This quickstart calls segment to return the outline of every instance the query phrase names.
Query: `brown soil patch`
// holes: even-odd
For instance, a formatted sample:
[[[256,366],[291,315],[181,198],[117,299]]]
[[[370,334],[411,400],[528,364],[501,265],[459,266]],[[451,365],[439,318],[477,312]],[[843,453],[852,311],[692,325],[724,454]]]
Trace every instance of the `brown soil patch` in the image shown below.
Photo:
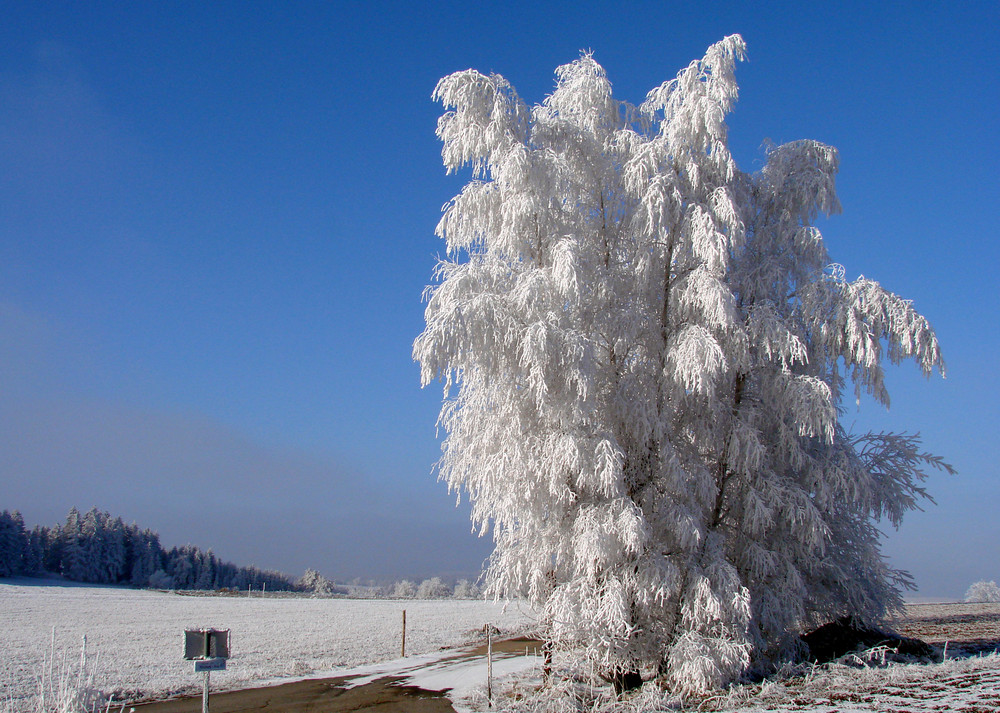
[[[267,687],[212,694],[210,698],[210,713],[240,713],[258,711],[289,713],[346,713],[371,711],[381,713],[456,713],[444,692],[428,691],[412,686],[397,685],[401,678],[385,677],[364,685],[348,688],[342,687],[346,679],[340,678],[303,681]],[[137,713],[201,713],[201,696],[133,705]]]
[[[541,655],[543,642],[536,639],[521,637],[516,638],[493,641],[492,646],[494,653],[501,653],[527,655]],[[483,643],[470,651],[469,656],[485,656],[487,653],[487,644]]]
[[[363,685],[348,687],[350,678],[317,679],[235,691],[215,693],[210,696],[210,713],[242,713],[256,711],[288,713],[349,713],[370,711],[380,713],[456,713],[445,692],[425,690],[414,686],[399,685],[402,678],[387,676]],[[137,713],[201,713],[201,695],[133,705]],[[493,641],[494,653],[535,655],[541,653],[542,642],[528,637]],[[486,643],[469,650],[461,650],[447,660],[485,656],[487,652]]]

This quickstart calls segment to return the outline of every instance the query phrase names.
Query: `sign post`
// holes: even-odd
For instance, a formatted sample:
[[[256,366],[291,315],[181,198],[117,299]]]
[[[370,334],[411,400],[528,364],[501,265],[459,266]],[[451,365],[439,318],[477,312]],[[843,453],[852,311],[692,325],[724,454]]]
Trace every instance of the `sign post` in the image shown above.
[[[229,656],[229,630],[203,629],[185,630],[185,643],[184,660],[195,660],[195,672],[204,672],[204,680],[202,702],[202,713],[209,713],[209,703],[210,671],[221,671],[226,669],[226,661]]]

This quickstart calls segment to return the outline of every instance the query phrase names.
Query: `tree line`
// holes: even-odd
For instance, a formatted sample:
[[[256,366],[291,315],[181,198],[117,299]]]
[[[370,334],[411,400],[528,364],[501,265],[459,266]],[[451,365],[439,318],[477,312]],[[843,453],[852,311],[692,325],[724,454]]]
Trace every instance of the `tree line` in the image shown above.
[[[242,566],[219,560],[212,552],[190,545],[165,549],[161,544],[157,533],[94,508],[82,515],[74,506],[69,512],[64,523],[52,527],[36,526],[28,531],[20,513],[5,510],[0,515],[0,577],[58,575],[70,581],[106,584],[124,584],[142,588],[204,590],[263,588],[273,591],[297,590],[296,583],[283,573]]]

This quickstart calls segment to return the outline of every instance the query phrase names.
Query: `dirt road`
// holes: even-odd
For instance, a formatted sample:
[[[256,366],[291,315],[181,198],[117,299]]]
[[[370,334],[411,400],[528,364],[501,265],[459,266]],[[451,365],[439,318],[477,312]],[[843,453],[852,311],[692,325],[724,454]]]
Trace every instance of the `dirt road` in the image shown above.
[[[307,680],[251,689],[211,694],[210,713],[246,713],[257,711],[288,713],[359,713],[368,711],[380,713],[456,713],[447,695],[451,687],[431,690],[407,684],[408,676],[402,675],[368,676],[349,675],[333,678]],[[439,670],[438,678],[447,676],[448,670],[457,671],[456,677],[467,675],[470,667],[485,666],[486,646],[458,651],[442,658],[433,665]],[[136,713],[201,713],[201,696],[181,698],[134,705]],[[494,654],[509,657],[540,654],[541,642],[529,639],[512,639],[494,643]],[[485,673],[479,677],[485,681]]]
[[[271,711],[285,713],[344,713],[358,711],[377,711],[381,713],[456,713],[445,692],[424,690],[413,686],[396,685],[402,680],[397,677],[386,677],[352,688],[346,688],[347,679],[332,679],[312,680],[259,688],[215,694],[210,697],[210,713],[237,713],[255,711]],[[178,699],[134,706],[136,713],[201,713],[201,697]]]

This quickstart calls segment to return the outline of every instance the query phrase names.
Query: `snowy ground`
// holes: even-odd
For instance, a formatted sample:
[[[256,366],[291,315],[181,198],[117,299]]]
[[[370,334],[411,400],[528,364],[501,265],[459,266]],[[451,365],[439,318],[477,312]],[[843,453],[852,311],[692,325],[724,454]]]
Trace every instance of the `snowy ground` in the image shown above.
[[[236,688],[281,677],[300,677],[336,669],[399,658],[402,610],[407,611],[407,654],[422,654],[479,640],[484,624],[491,623],[510,633],[530,627],[530,612],[479,601],[366,600],[239,597],[199,597],[115,588],[38,586],[26,579],[13,584],[0,582],[0,701],[31,695],[41,660],[48,654],[54,630],[56,652],[66,652],[68,662],[78,661],[83,636],[87,635],[87,651],[97,660],[97,683],[103,690],[123,692],[133,698],[197,691],[201,683],[190,662],[182,660],[184,629],[207,627],[230,629],[232,655],[226,671],[212,675],[213,688]]]
[[[462,659],[439,649],[481,640],[482,625],[492,622],[508,633],[530,628],[530,612],[473,601],[392,601],[197,597],[110,588],[28,586],[27,581],[0,584],[0,709],[7,698],[31,694],[39,663],[47,653],[54,628],[57,650],[65,651],[70,662],[78,661],[83,634],[88,636],[88,652],[98,655],[99,687],[145,697],[197,691],[200,681],[182,658],[182,630],[207,626],[232,629],[233,656],[226,672],[213,674],[213,688],[240,688],[264,682],[328,675],[345,676],[344,668],[380,664],[352,672],[359,684],[377,675],[394,674],[426,689],[453,688],[450,696],[460,710],[486,710],[481,660]],[[723,696],[683,704],[664,698],[650,685],[630,700],[611,701],[607,689],[599,690],[568,678],[548,701],[532,695],[541,682],[534,657],[497,661],[495,675],[516,674],[497,687],[499,710],[543,712],[568,710],[567,693],[589,710],[641,713],[692,708],[739,713],[807,711],[811,713],[956,711],[974,713],[1000,710],[1000,655],[986,653],[1000,645],[1000,605],[911,605],[906,618],[895,625],[902,633],[924,639],[941,647],[948,641],[950,656],[945,663],[861,669],[838,665],[799,670],[799,675],[757,685],[737,687]],[[401,613],[407,609],[407,662],[398,661]]]

